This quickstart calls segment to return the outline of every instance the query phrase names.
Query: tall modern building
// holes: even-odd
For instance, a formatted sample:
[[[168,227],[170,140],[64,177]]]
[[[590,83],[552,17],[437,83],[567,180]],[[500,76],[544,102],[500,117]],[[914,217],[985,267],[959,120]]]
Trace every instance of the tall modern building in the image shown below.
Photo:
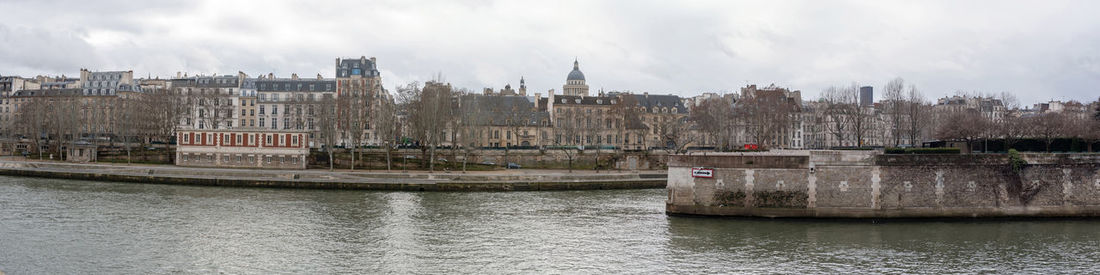
[[[860,87],[860,105],[863,106],[869,106],[873,105],[873,87],[871,86],[862,86],[864,87]]]

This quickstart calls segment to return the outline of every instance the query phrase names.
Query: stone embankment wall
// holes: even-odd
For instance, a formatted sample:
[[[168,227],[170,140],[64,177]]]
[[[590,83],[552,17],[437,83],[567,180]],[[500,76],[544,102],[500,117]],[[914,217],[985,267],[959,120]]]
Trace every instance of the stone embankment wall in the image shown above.
[[[797,154],[775,155],[729,154],[704,156],[696,155],[672,156],[669,161],[667,213],[674,214],[767,217],[831,218],[940,218],[963,217],[1100,217],[1100,154],[1020,154],[1027,164],[1014,169],[1009,155],[885,155],[872,151],[805,151]],[[714,168],[714,178],[696,178],[691,175],[692,167]]]
[[[434,174],[418,173],[413,174],[397,173],[350,173],[301,170],[254,170],[250,169],[182,168],[171,166],[133,166],[90,164],[76,164],[53,162],[18,162],[0,161],[0,175],[65,179],[183,185],[316,189],[380,190],[409,191],[537,191],[562,190],[642,189],[664,188],[666,181],[663,174],[653,173],[641,174],[631,173],[575,174],[545,173],[501,174],[458,174],[438,173]]]

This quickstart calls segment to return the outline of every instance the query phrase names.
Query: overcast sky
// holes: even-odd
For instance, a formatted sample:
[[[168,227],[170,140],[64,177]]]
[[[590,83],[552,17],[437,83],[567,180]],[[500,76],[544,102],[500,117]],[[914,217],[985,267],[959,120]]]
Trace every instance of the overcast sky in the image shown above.
[[[77,75],[81,67],[96,70],[133,70],[139,76],[173,77],[177,72],[231,74],[242,71],[251,75],[265,74],[333,77],[335,57],[377,56],[386,87],[430,79],[439,72],[450,83],[475,90],[487,87],[517,86],[520,76],[526,76],[529,92],[559,91],[576,57],[592,90],[623,90],[688,96],[706,92],[734,91],[747,84],[775,84],[803,91],[807,98],[815,98],[825,87],[858,84],[875,86],[877,99],[886,81],[900,76],[932,99],[960,91],[993,93],[1010,91],[1026,104],[1049,100],[1096,100],[1100,92],[1100,1],[797,1],[738,2],[730,1],[343,1],[178,1],[1,1],[0,6],[0,75]]]

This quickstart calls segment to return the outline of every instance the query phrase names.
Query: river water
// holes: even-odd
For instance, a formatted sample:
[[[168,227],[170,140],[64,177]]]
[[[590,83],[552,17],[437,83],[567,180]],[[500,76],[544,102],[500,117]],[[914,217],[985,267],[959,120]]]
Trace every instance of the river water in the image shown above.
[[[1100,271],[1100,221],[900,222],[885,223],[820,221],[751,220],[665,216],[664,211],[665,190],[462,193],[424,193],[200,187],[0,177],[0,271],[10,274],[149,273],[609,273],[1087,273]]]

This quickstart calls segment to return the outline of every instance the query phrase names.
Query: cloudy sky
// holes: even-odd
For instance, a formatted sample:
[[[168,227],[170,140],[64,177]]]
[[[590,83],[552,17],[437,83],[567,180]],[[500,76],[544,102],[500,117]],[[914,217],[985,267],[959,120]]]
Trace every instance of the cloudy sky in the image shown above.
[[[0,75],[76,75],[81,67],[96,70],[134,70],[136,75],[170,77],[180,71],[192,74],[265,74],[333,77],[335,57],[377,56],[387,88],[410,81],[423,81],[441,73],[449,83],[476,90],[517,84],[522,75],[532,91],[560,90],[574,58],[578,58],[591,88],[682,95],[731,91],[748,84],[774,84],[801,90],[811,99],[826,87],[856,84],[876,86],[876,93],[890,79],[900,76],[932,98],[960,92],[1013,92],[1026,104],[1049,100],[1095,100],[1100,90],[1100,1],[769,1],[765,2],[709,1],[321,1],[41,1],[1,0],[0,5]]]

